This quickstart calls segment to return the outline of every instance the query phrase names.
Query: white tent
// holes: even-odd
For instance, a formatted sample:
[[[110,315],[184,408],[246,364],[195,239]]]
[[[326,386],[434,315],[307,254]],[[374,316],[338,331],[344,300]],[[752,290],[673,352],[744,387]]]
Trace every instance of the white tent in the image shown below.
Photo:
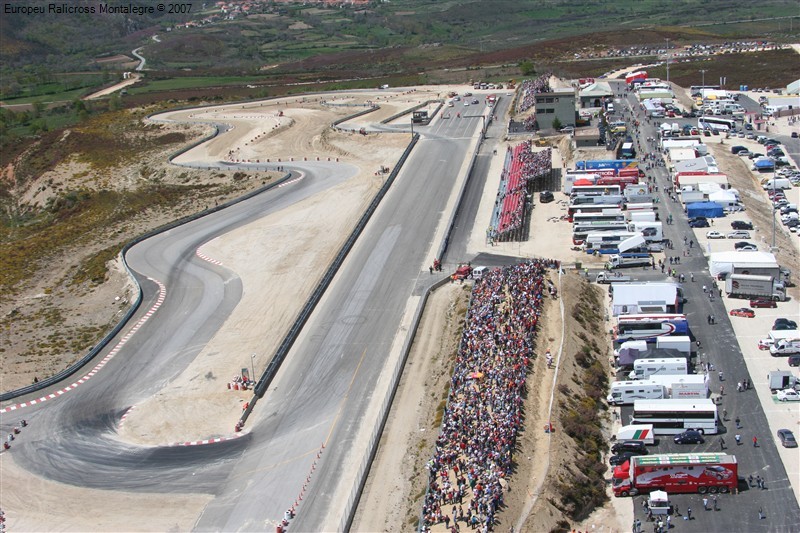
[[[709,201],[712,201],[721,205],[724,207],[729,206],[733,206],[738,204],[738,200],[736,194],[726,190],[718,190],[715,192],[711,192],[708,196]]]

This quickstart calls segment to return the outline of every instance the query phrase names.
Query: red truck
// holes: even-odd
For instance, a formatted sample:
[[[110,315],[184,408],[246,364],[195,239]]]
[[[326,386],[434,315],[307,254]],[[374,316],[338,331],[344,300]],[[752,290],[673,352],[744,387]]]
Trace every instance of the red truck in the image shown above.
[[[726,493],[737,490],[738,482],[738,464],[735,456],[726,454],[708,453],[680,454],[634,456],[613,470],[612,489],[616,497],[633,496],[655,490],[663,490],[669,493]]]

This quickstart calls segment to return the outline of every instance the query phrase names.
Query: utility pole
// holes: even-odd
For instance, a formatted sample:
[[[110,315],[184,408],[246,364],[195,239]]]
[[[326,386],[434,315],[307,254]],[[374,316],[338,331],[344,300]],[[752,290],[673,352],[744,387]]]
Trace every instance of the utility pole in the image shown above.
[[[666,68],[667,82],[669,85],[670,76],[669,76],[670,54],[669,41],[670,41],[667,37],[666,42],[667,53],[666,60]]]
[[[701,73],[702,77],[702,87],[704,88],[705,86],[704,77],[707,70],[706,69],[702,69],[698,71]]]

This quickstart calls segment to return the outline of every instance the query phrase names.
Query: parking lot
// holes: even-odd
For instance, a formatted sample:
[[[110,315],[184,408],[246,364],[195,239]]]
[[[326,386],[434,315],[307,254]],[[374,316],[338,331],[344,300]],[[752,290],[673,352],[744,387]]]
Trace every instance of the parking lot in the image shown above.
[[[662,194],[661,220],[673,215],[674,224],[665,226],[665,236],[676,244],[672,255],[682,256],[677,271],[686,274],[687,282],[683,284],[687,302],[683,310],[689,320],[692,337],[700,343],[693,361],[696,369],[701,372],[705,365],[713,365],[714,370],[709,373],[712,398],[718,399],[719,413],[728,413],[717,436],[708,435],[701,444],[675,444],[670,436],[661,439],[649,453],[725,452],[736,455],[739,465],[740,495],[718,495],[718,511],[704,511],[702,495],[692,494],[670,496],[678,510],[672,525],[694,531],[791,531],[800,523],[800,455],[796,449],[785,449],[779,443],[775,432],[787,427],[798,434],[800,406],[787,402],[778,402],[767,386],[767,372],[778,369],[789,370],[788,357],[770,357],[769,352],[757,349],[758,340],[766,336],[777,317],[795,318],[800,314],[796,287],[788,291],[793,297],[774,308],[757,308],[752,318],[728,316],[731,309],[748,307],[749,300],[727,298],[716,288],[713,300],[703,288],[723,287],[709,273],[708,255],[715,252],[734,251],[737,241],[751,242],[759,251],[771,251],[773,230],[772,223],[756,225],[746,238],[727,238],[734,220],[751,220],[748,211],[731,213],[702,228],[690,228],[681,204]],[[739,193],[747,198],[747,204],[763,211],[760,220],[768,220],[773,207],[759,182],[761,178],[772,178],[774,174],[753,174],[751,187],[742,187]],[[712,136],[720,146],[716,148],[729,150],[732,144],[743,144],[753,151],[762,146],[753,139]],[[788,266],[797,274],[798,241],[795,233],[790,235],[791,250],[783,250],[782,257],[790,257]],[[670,185],[667,167],[656,167],[648,171],[662,190]],[[629,120],[640,112],[632,95],[616,102],[627,107]],[[642,120],[638,138],[657,137],[656,126]],[[788,203],[797,203],[800,198],[800,188],[794,187],[786,192]],[[746,480],[751,475],[765,479],[764,488],[749,487]],[[620,408],[620,425],[626,424],[632,408]],[[746,379],[752,383],[752,389],[739,392],[736,384]],[[642,497],[636,497],[635,515],[642,520],[644,514],[640,507]],[[742,169],[726,168],[726,161],[719,157],[720,172],[727,173]],[[692,521],[683,521],[689,506],[694,510]],[[707,238],[707,232],[717,231],[726,238]],[[675,119],[680,123],[696,124],[696,119]],[[775,223],[775,232],[784,231],[779,221]],[[708,323],[708,315],[716,316],[716,324]],[[734,436],[738,433],[742,443],[737,446]],[[735,418],[740,420],[740,428],[736,429]],[[694,282],[688,281],[690,273],[694,274]],[[684,245],[684,238],[695,246]],[[757,438],[758,446],[753,445],[753,437]]]

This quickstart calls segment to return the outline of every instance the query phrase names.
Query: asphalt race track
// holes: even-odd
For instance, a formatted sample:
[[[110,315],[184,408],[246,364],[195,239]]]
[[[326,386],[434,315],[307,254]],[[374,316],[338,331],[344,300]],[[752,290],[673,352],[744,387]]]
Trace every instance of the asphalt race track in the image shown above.
[[[248,421],[248,432],[240,438],[201,446],[138,447],[117,440],[115,429],[123,414],[131,407],[159,391],[192,362],[238,304],[244,287],[234,271],[199,259],[195,252],[203,243],[344,181],[353,169],[342,163],[285,163],[286,170],[302,171],[303,178],[144,241],[131,249],[127,260],[144,290],[143,304],[133,324],[158,300],[161,281],[167,290],[161,307],[93,378],[59,397],[4,416],[8,424],[23,417],[30,421],[23,438],[13,444],[14,459],[21,467],[45,478],[78,486],[129,491],[176,493],[210,493],[216,496],[194,527],[199,530],[273,529],[306,484],[305,498],[291,529],[295,531],[338,530],[344,507],[357,481],[357,475],[396,361],[389,361],[390,348],[407,335],[400,327],[410,299],[414,303],[420,276],[429,277],[426,260],[440,222],[473,138],[483,124],[479,117],[434,121],[429,140],[424,135],[306,326],[271,387]],[[306,481],[315,462],[312,482]],[[42,397],[41,392],[19,401]]]

